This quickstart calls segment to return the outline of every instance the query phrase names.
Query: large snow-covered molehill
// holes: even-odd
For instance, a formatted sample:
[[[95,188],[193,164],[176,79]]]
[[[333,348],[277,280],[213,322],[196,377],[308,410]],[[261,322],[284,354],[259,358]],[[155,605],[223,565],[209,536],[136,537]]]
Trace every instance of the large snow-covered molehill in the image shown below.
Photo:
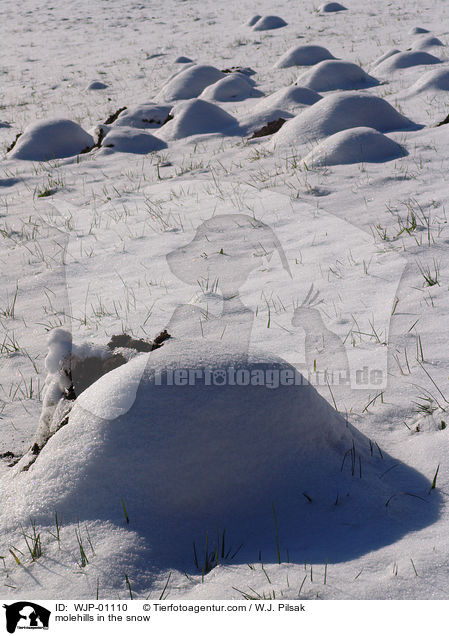
[[[170,80],[165,85],[159,93],[157,99],[161,101],[184,100],[198,97],[203,90],[208,86],[225,77],[225,74],[213,66],[207,65],[191,65],[177,74]]]
[[[204,89],[200,96],[201,99],[220,101],[227,101],[242,100],[248,98],[251,94],[254,82],[242,73],[231,73]]]
[[[393,463],[338,413],[290,365],[271,355],[253,354],[212,341],[200,346],[197,340],[181,342],[173,338],[160,349],[140,356],[103,376],[80,395],[71,411],[68,423],[53,435],[29,469],[21,473],[19,465],[8,479],[4,525],[13,525],[31,517],[40,525],[52,523],[55,512],[68,523],[92,520],[137,532],[153,554],[143,569],[158,566],[190,568],[192,541],[202,542],[206,532],[215,537],[216,528],[225,529],[230,540],[244,546],[241,559],[256,558],[260,550],[270,556],[274,549],[273,530],[273,507],[277,515],[281,537],[297,560],[304,549],[322,559],[338,560],[347,554],[357,555],[394,540],[406,531],[427,524],[436,509],[402,495],[405,487],[423,497],[429,483],[410,468],[396,466],[392,480],[384,474]],[[395,525],[389,514],[401,517],[401,525]],[[135,556],[124,553],[125,560]]]
[[[273,136],[271,143],[277,146],[289,146],[301,144],[326,137],[342,130],[364,126],[376,129],[380,132],[387,132],[397,130],[417,130],[419,126],[398,112],[386,101],[379,97],[361,93],[338,93],[326,97],[299,114],[284,125],[280,131]]]
[[[347,8],[341,4],[337,2],[329,2],[321,5],[317,10],[321,13],[333,13],[347,10]]]
[[[388,161],[405,156],[407,152],[403,147],[376,130],[366,127],[359,127],[344,130],[334,134],[320,142],[304,159],[306,165],[317,165],[328,166],[340,164],[348,164],[370,162],[375,163]]]
[[[164,125],[158,133],[164,140],[180,139],[194,135],[222,132],[227,129],[237,126],[237,121],[234,117],[218,106],[202,99],[193,99],[181,103],[177,105],[171,110],[170,115],[171,119]]]
[[[102,147],[117,152],[140,154],[149,154],[147,153],[158,151],[167,147],[166,143],[148,132],[131,127],[121,126],[112,129],[107,133],[102,143]]]
[[[44,161],[75,156],[94,145],[93,137],[84,130],[76,123],[67,119],[48,119],[29,126],[19,138],[8,156],[12,158],[36,161]]]
[[[287,26],[287,22],[280,17],[275,15],[268,15],[260,17],[256,22],[253,23],[252,27],[254,31],[263,31],[276,29],[281,28]]]
[[[163,104],[147,103],[129,109],[125,109],[119,116],[114,124],[116,127],[127,126],[144,129],[149,128],[158,128],[165,122],[172,107],[172,105]]]
[[[281,89],[259,100],[252,111],[257,112],[274,108],[295,112],[313,104],[320,100],[323,97],[315,91],[304,87],[293,85]]]
[[[380,73],[390,73],[402,69],[416,66],[425,65],[437,64],[441,62],[439,58],[424,51],[418,50],[420,51],[410,51],[400,52],[390,56],[382,62],[376,66],[376,71]]]
[[[424,35],[416,40],[412,45],[412,50],[425,50],[435,48],[439,48],[445,46],[443,42],[438,38],[432,35],[426,36]]]
[[[317,91],[327,91],[341,89],[359,89],[372,87],[379,84],[378,80],[366,73],[362,68],[355,64],[339,60],[324,60],[314,66],[299,77],[296,82],[300,86],[305,87]]]
[[[298,45],[291,48],[273,65],[277,68],[286,68],[294,66],[311,66],[327,59],[334,59],[334,57],[325,47],[317,45]]]
[[[443,91],[449,91],[449,69],[445,68],[439,68],[437,69],[428,71],[419,77],[417,81],[406,91],[407,95],[412,95],[424,93],[437,93]]]

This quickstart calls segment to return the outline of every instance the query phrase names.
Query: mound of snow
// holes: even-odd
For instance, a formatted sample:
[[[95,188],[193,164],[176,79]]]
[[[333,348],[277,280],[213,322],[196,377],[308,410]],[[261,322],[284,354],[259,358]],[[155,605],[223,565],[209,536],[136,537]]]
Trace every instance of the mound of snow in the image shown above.
[[[376,66],[376,71],[384,73],[389,73],[404,68],[408,68],[414,66],[436,64],[441,62],[440,59],[424,51],[405,51],[392,55]]]
[[[394,477],[389,474],[393,461],[360,433],[326,402],[310,384],[295,385],[301,378],[295,369],[277,357],[253,354],[250,358],[224,344],[170,341],[156,352],[144,354],[106,375],[88,388],[76,401],[66,424],[51,438],[28,471],[20,472],[20,462],[3,485],[5,511],[2,524],[14,528],[31,518],[38,526],[54,524],[55,510],[66,525],[95,519],[97,524],[111,524],[111,530],[137,533],[151,550],[141,562],[147,572],[156,567],[192,567],[192,541],[204,546],[205,534],[215,538],[218,526],[235,548],[244,542],[242,561],[257,559],[260,550],[273,556],[273,506],[285,544],[302,556],[304,545],[330,560],[352,551],[359,554],[395,540],[409,529],[428,524],[436,508],[408,498],[395,497],[388,512],[399,506],[401,525],[388,518],[384,503],[400,491],[423,492],[430,489],[427,479],[395,461]],[[124,541],[122,567],[131,556]],[[335,505],[339,494],[343,505]]]
[[[189,63],[193,63],[193,60],[188,57],[184,56],[180,56],[175,59],[174,63],[184,64]]]
[[[346,129],[360,127],[370,127],[382,132],[410,129],[414,130],[422,128],[399,113],[386,101],[376,96],[360,93],[340,93],[325,97],[286,123],[279,132],[274,135],[271,143],[276,146],[293,146],[329,136]]]
[[[295,111],[315,103],[323,97],[316,92],[310,89],[293,85],[281,89],[264,98],[260,99],[253,110],[253,112],[264,111],[271,109],[280,109],[286,111]]]
[[[407,153],[403,147],[376,130],[366,127],[359,127],[341,131],[323,140],[304,158],[305,165],[320,165],[325,166],[371,162],[376,163],[385,162],[405,156]]]
[[[171,119],[160,129],[159,133],[162,138],[168,140],[176,140],[194,135],[221,132],[234,126],[237,126],[237,120],[224,110],[216,105],[200,99],[194,99],[175,105],[170,113]]]
[[[422,27],[414,27],[410,29],[408,33],[411,35],[413,35],[429,33],[429,30]]]
[[[241,73],[232,73],[228,74],[217,82],[205,88],[200,97],[204,99],[227,102],[225,101],[232,101],[243,100],[251,96],[252,88],[252,84],[250,78]]]
[[[272,15],[262,16],[254,23],[252,27],[254,31],[261,31],[277,29],[282,27],[287,26],[287,22],[278,16]]]
[[[250,18],[246,24],[246,26],[251,27],[255,25],[262,16],[258,14],[256,14]]]
[[[445,46],[442,41],[438,38],[434,36],[423,36],[415,41],[412,45],[412,50],[424,50],[435,47],[441,47]]]
[[[296,82],[299,85],[317,91],[325,91],[341,89],[360,89],[375,86],[379,84],[378,80],[366,73],[362,68],[355,64],[339,60],[324,60],[313,67],[298,78]]]
[[[178,73],[163,87],[158,96],[157,99],[161,101],[169,101],[196,98],[208,86],[223,78],[224,74],[218,69],[212,66],[206,65],[192,65]]]
[[[324,47],[316,45],[299,45],[291,48],[275,63],[274,68],[287,68],[293,66],[311,66],[326,59],[335,59],[333,55]]]
[[[394,55],[401,52],[399,49],[393,48],[392,48],[378,58],[377,58],[373,64],[373,68],[377,66],[385,60]]]
[[[446,68],[442,69],[438,69],[429,71],[424,74],[407,90],[407,94],[415,94],[423,92],[428,92],[449,91],[449,69]]]
[[[149,103],[140,105],[132,109],[127,109],[121,113],[114,124],[114,126],[125,126],[144,129],[151,128],[159,128],[166,120],[173,105]]]
[[[94,145],[94,138],[76,123],[67,119],[48,119],[29,126],[21,136],[9,154],[9,157],[26,160],[41,161],[76,156]]]
[[[331,2],[321,5],[317,10],[321,13],[329,13],[343,11],[347,10],[347,8],[339,3],[337,2]]]
[[[282,118],[287,121],[293,117],[293,115],[287,111],[276,108],[270,108],[266,109],[255,109],[251,112],[239,118],[239,134],[243,136],[247,136],[260,130],[271,122],[275,122]]]
[[[147,132],[130,127],[122,126],[110,130],[106,135],[102,143],[102,148],[112,149],[117,152],[140,154],[146,154],[166,148],[167,144],[163,141]]]
[[[100,81],[97,80],[92,82],[88,85],[87,90],[103,90],[109,87],[108,86],[108,85]]]

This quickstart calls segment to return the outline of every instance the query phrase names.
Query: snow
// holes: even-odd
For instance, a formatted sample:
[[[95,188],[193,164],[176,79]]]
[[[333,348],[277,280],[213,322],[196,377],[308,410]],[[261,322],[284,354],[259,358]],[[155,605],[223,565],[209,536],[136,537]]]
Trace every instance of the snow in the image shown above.
[[[395,48],[391,48],[374,61],[372,65],[374,68],[384,61],[385,60],[396,54],[401,52],[399,49]]]
[[[323,97],[315,91],[301,86],[292,85],[282,88],[267,96],[259,100],[252,112],[266,110],[270,108],[275,108],[287,111],[294,112],[319,101]]]
[[[413,35],[429,33],[429,30],[425,28],[414,26],[416,27],[412,27],[408,32],[408,34]]]
[[[327,166],[342,164],[347,164],[371,162],[385,162],[405,156],[407,152],[404,148],[386,136],[371,128],[365,127],[356,127],[348,130],[344,130],[328,137],[317,145],[304,159],[306,165],[313,164]]]
[[[207,86],[214,83],[223,77],[223,73],[218,69],[213,66],[207,65],[193,65],[183,70],[177,74],[163,87],[156,98],[161,101],[184,100],[197,97]]]
[[[247,26],[251,27],[255,25],[262,16],[258,14],[257,14],[253,16],[247,21],[246,26]]]
[[[239,119],[239,128],[234,131],[238,134],[246,137],[266,126],[270,122],[276,121],[281,118],[287,120],[293,117],[294,113],[292,112],[294,109],[285,110],[281,108],[273,107],[260,103],[256,108],[246,115],[242,115]]]
[[[94,144],[93,138],[76,123],[67,119],[47,119],[27,127],[9,154],[11,158],[34,161],[43,161],[74,156]]]
[[[449,125],[436,126],[448,117],[448,66],[446,45],[448,8],[444,0],[347,2],[348,11],[320,13],[314,3],[227,3],[169,0],[152,8],[149,3],[101,2],[52,3],[24,0],[1,8],[2,66],[0,208],[2,287],[0,294],[0,463],[2,594],[5,599],[129,599],[128,577],[135,599],[160,598],[163,588],[168,599],[241,599],[244,594],[291,599],[447,599],[449,543],[447,437],[449,354],[445,327],[449,310],[447,244]],[[356,65],[382,82],[351,93],[346,86],[322,95],[294,82],[321,62],[309,47],[322,47],[339,65]],[[150,342],[166,328],[172,336],[151,353],[108,347],[112,336],[126,333]],[[211,552],[216,546],[217,527],[234,555],[202,574],[206,531]],[[256,32],[244,22],[257,12],[253,25],[275,11],[288,25]],[[238,83],[247,97],[223,102],[202,98]],[[33,560],[23,535],[33,536],[33,524],[42,541],[42,555]],[[76,364],[97,369],[90,382],[79,384]],[[242,382],[221,384],[224,369],[239,369]],[[281,374],[311,379],[311,384],[276,384]],[[273,507],[277,516],[281,562],[277,558]],[[167,371],[179,380],[180,386],[162,384]],[[95,80],[107,85],[107,90],[85,90]],[[240,72],[254,77],[249,95]],[[252,137],[269,123],[268,137]]]
[[[201,99],[226,102],[236,100],[243,100],[251,96],[252,90],[252,85],[249,78],[245,75],[241,73],[231,73],[204,89],[200,96]]]
[[[284,53],[279,60],[275,63],[275,68],[286,68],[294,66],[311,66],[326,59],[334,59],[334,57],[325,47],[317,45],[299,45],[293,47]]]
[[[414,50],[426,50],[430,48],[441,47],[445,46],[442,41],[438,38],[434,36],[424,36],[419,38],[412,44],[411,48]]]
[[[247,358],[246,353],[215,341],[198,348],[197,340],[181,342],[172,341],[156,352],[145,354],[105,376],[85,391],[70,413],[69,422],[51,438],[34,464],[24,473],[16,467],[10,480],[6,502],[12,501],[7,524],[23,522],[31,515],[37,524],[51,526],[55,509],[67,525],[97,520],[117,528],[126,528],[123,505],[142,548],[149,545],[153,566],[183,569],[189,567],[191,538],[200,546],[206,532],[213,537],[217,526],[225,530],[230,541],[239,541],[250,532],[251,544],[243,548],[238,561],[255,561],[260,550],[268,554],[273,551],[271,503],[275,508],[283,542],[288,541],[292,552],[305,543],[316,553],[326,549],[332,562],[336,557],[343,538],[325,523],[331,510],[339,525],[351,520],[352,529],[345,529],[346,551],[353,556],[393,541],[410,527],[416,530],[436,514],[428,495],[429,509],[424,515],[422,505],[399,498],[387,512],[385,502],[406,484],[424,496],[429,483],[408,467],[395,465],[394,478],[383,473],[396,464],[388,456],[381,456],[375,445],[349,425],[310,385],[284,385],[274,389],[261,385],[223,385],[215,375],[209,385],[203,369],[232,369],[238,382],[239,373],[258,378],[267,373],[296,373],[293,367],[263,352]],[[179,369],[200,379],[192,386],[171,386],[170,377]],[[408,523],[398,527],[394,520],[396,515],[407,515]],[[303,492],[316,504],[312,507]],[[133,404],[127,399],[135,394]],[[327,543],[333,535],[333,546]]]
[[[343,11],[348,9],[346,7],[337,2],[331,2],[321,5],[317,10],[321,13],[331,13]]]
[[[87,90],[103,90],[109,87],[108,86],[108,85],[98,80],[94,80],[88,85]]]
[[[182,64],[186,64],[193,63],[193,60],[186,56],[179,56],[175,59],[174,63]]]
[[[449,90],[449,70],[446,68],[437,68],[439,69],[427,71],[405,92],[409,95],[414,95],[426,92],[427,94]]]
[[[172,140],[179,139],[195,135],[210,133],[218,133],[237,125],[237,120],[227,112],[218,106],[202,99],[191,99],[183,102],[173,107],[170,113],[171,119],[158,132],[162,139],[167,140]]]
[[[115,152],[119,152],[141,154],[147,154],[151,152],[159,151],[167,147],[165,142],[151,134],[128,126],[120,126],[107,132],[102,142],[102,148]]]
[[[391,56],[376,66],[376,71],[380,73],[386,74],[394,72],[400,69],[423,65],[437,64],[441,62],[441,60],[433,55],[424,51],[406,51],[404,52],[400,52]]]
[[[254,32],[255,31],[263,31],[277,29],[287,26],[287,22],[280,17],[275,15],[266,15],[261,17],[251,25]],[[252,22],[252,20],[249,21]]]
[[[379,97],[363,93],[348,92],[335,94],[325,97],[286,123],[279,132],[274,135],[270,144],[273,148],[283,146],[294,146],[299,143],[304,144],[310,141],[323,138],[343,130],[363,126],[374,128],[380,132],[387,132],[397,130],[418,129],[417,125],[394,109],[388,102]]]
[[[142,104],[133,108],[128,108],[120,114],[113,125],[118,127],[125,126],[143,129],[159,128],[166,120],[173,105],[150,103]]]
[[[351,90],[371,87],[379,84],[378,80],[368,74],[361,68],[355,64],[338,60],[325,60],[320,62],[298,77],[296,83],[301,86],[317,91],[327,91],[341,89]]]

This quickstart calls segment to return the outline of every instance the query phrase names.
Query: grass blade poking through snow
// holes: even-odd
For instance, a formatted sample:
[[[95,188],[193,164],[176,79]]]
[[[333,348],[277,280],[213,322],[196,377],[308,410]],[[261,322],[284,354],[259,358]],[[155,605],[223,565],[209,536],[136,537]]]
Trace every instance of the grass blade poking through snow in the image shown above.
[[[40,535],[37,531],[35,522],[31,521],[32,534],[28,536],[22,527],[22,533],[32,560],[33,561],[37,560],[42,554],[42,548]]]
[[[129,524],[130,522],[127,512],[124,500],[122,498],[121,501],[123,509],[125,515],[126,523]]]
[[[126,573],[125,576],[125,578],[129,593],[130,599],[133,600],[133,595],[131,585],[128,577]]]
[[[60,532],[62,524],[58,517],[57,511],[56,513],[55,511],[55,520],[56,532],[54,533],[50,531],[49,532],[57,541],[60,546]]]
[[[438,464],[436,471],[433,478],[431,486],[429,492],[430,494],[431,490],[432,490],[436,488],[436,482],[439,470],[440,465]]]
[[[75,529],[75,533],[80,553],[80,567],[84,568],[89,562],[89,561],[85,552],[82,539],[80,527],[76,528]]]
[[[169,572],[169,574],[164,587],[162,591],[160,597],[159,595],[159,600],[164,600],[168,597],[166,595],[164,598],[164,595],[167,589],[172,573],[173,572]]]
[[[11,548],[9,548],[9,552],[11,553],[17,564],[17,565],[21,565],[21,562],[15,553]]]
[[[203,577],[219,564],[221,562],[226,562],[234,559],[244,544],[240,544],[238,548],[233,551],[232,545],[226,547],[226,533],[224,529],[222,533],[220,533],[218,526],[216,526],[216,545],[212,548],[209,544],[209,536],[206,531],[206,536],[204,552],[204,557],[201,563],[198,554],[196,543],[193,541],[194,564],[196,569],[201,572]]]

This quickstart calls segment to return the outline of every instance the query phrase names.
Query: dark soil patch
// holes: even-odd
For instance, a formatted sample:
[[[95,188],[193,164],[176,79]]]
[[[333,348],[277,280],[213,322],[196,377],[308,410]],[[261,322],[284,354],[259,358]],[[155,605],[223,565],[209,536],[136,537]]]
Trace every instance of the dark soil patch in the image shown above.
[[[127,362],[126,358],[120,355],[113,355],[112,357],[104,359],[96,356],[80,359],[72,355],[71,358],[71,378],[72,382],[70,387],[66,392],[66,399],[73,400],[98,379],[110,371],[121,366]]]
[[[24,133],[18,133],[15,138],[13,142],[8,146],[6,151],[7,153],[11,151],[15,146],[18,140],[22,135]]]
[[[110,125],[114,123],[122,112],[128,109],[126,108],[128,107],[122,107],[108,117],[103,123],[105,125]]]
[[[164,125],[171,120],[174,119],[173,115],[169,114],[168,114],[165,120],[161,125],[162,126]]]
[[[436,125],[435,127],[438,127],[444,125],[449,124],[449,113],[447,117],[446,115],[446,118],[437,124]]]
[[[244,67],[234,66],[229,68],[223,69],[222,70],[223,73],[236,73],[238,72],[246,75],[249,76],[255,75],[256,73],[253,69],[249,67]]]
[[[7,451],[0,454],[0,459],[10,459],[16,457],[16,456],[13,452],[9,451]]]
[[[66,390],[65,397],[69,400],[74,400],[87,388],[102,376],[116,368],[126,363],[127,359],[120,353],[117,352],[106,358],[102,358],[98,356],[93,356],[81,359],[73,355],[70,358],[70,372],[71,386]],[[115,349],[123,348],[130,349],[139,352],[150,352],[161,347],[164,341],[171,337],[165,329],[153,341],[149,341],[142,339],[136,339],[127,334],[113,335],[107,346],[113,353]]]
[[[98,135],[94,145],[90,146],[88,146],[81,151],[80,154],[86,154],[90,152],[96,148],[100,148],[104,139],[105,135],[105,132],[102,126],[103,125],[99,125],[97,129],[97,135]]]
[[[277,120],[269,122],[259,130],[254,132],[250,139],[252,139],[266,136],[271,135],[279,131],[286,121],[282,117]]]
[[[92,151],[97,148],[101,147],[105,136],[105,132],[102,126],[108,126],[114,123],[119,116],[123,111],[127,110],[127,107],[122,107],[109,116],[103,123],[98,126],[98,136],[96,141],[94,145],[88,146],[81,151],[80,154],[86,154]]]

